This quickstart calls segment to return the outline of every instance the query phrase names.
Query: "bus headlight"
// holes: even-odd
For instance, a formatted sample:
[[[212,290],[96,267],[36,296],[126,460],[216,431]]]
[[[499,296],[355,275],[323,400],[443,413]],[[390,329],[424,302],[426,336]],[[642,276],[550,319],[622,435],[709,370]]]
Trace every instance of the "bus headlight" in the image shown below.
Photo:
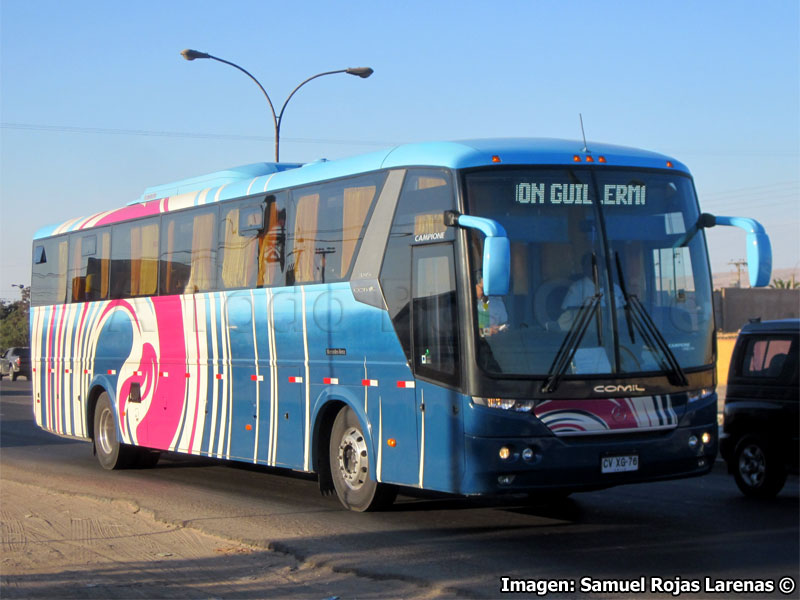
[[[688,402],[690,403],[695,402],[699,400],[704,399],[714,393],[714,388],[702,388],[701,390],[688,391]]]
[[[534,406],[534,400],[522,400],[499,398],[489,398],[473,397],[473,402],[478,405],[505,410],[512,410],[518,412],[530,412]]]

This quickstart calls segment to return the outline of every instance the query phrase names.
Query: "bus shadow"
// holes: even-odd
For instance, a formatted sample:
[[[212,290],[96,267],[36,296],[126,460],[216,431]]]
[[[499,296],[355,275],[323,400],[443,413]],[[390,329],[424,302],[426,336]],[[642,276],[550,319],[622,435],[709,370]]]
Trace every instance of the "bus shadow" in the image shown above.
[[[11,420],[2,419],[0,422],[0,448],[6,448],[36,446],[71,445],[85,443],[79,440],[72,439],[58,436],[32,426],[31,421],[23,419]]]
[[[524,494],[498,496],[478,497],[473,498],[443,493],[401,489],[399,499],[384,512],[402,512],[402,513],[488,509],[497,509],[521,514],[545,517],[554,519],[573,520],[579,519],[582,513],[580,503],[571,498],[563,498],[556,500],[546,500],[531,498]]]

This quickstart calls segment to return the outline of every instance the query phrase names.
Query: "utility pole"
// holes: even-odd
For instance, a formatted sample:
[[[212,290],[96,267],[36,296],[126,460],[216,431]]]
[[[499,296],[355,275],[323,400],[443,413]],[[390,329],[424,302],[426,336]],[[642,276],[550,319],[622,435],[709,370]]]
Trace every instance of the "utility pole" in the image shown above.
[[[747,266],[747,261],[743,259],[733,260],[726,264],[735,266],[737,270],[737,283],[736,287],[741,289],[741,279],[742,267]]]

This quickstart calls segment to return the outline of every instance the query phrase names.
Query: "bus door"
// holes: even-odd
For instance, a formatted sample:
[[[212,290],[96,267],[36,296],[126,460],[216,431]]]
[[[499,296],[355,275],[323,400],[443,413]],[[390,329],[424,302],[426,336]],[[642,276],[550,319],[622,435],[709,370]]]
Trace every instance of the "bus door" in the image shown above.
[[[456,490],[458,476],[463,470],[461,464],[463,437],[460,412],[460,394],[451,388],[459,384],[459,354],[458,321],[453,243],[438,243],[414,246],[412,250],[412,320],[413,340],[412,347],[414,371],[418,378],[416,388],[416,408],[420,447],[420,458],[417,484],[447,490]]]
[[[303,293],[298,287],[267,289],[266,315],[269,326],[264,328],[272,338],[270,359],[272,380],[269,387],[270,394],[262,396],[262,428],[268,432],[269,446],[267,454],[269,464],[305,470],[310,469],[310,455],[306,427],[308,391],[310,383],[305,365],[307,361],[307,343],[304,332],[308,325],[304,324],[303,305]]]

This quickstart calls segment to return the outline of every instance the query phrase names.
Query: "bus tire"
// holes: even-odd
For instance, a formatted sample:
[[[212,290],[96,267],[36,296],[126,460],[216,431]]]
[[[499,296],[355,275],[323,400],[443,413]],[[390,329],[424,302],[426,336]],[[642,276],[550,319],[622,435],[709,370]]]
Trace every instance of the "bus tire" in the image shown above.
[[[130,466],[135,456],[135,448],[120,443],[117,438],[116,431],[116,418],[108,394],[104,391],[98,398],[94,414],[94,422],[93,437],[95,453],[101,466],[108,470],[122,469]]]
[[[343,407],[337,415],[331,430],[329,459],[331,475],[338,499],[345,508],[359,512],[379,509],[391,505],[397,494],[397,490],[394,486],[378,483],[371,475],[369,465],[369,446],[357,416],[351,408]]]
[[[738,442],[734,453],[733,472],[736,483],[742,493],[748,497],[766,499],[776,496],[784,486],[787,474],[779,452],[762,437],[754,435],[747,435]]]

